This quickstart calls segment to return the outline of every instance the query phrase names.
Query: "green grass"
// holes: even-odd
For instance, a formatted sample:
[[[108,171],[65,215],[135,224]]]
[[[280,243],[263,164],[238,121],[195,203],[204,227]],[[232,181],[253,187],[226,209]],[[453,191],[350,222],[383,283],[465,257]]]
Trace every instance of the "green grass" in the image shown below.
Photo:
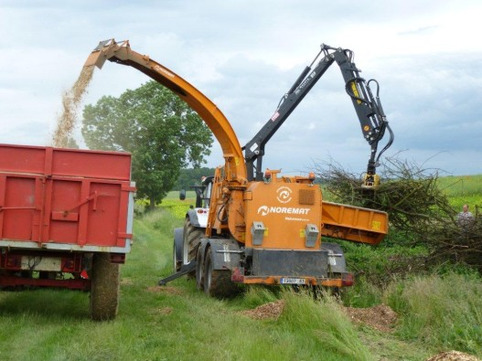
[[[284,314],[281,319],[281,325],[302,340],[307,340],[314,346],[319,346],[319,350],[313,349],[309,359],[316,359],[321,356],[320,353],[323,349],[333,352],[334,360],[371,360],[372,358],[367,347],[364,346],[354,326],[349,319],[343,312],[340,305],[335,302],[333,298],[329,297],[324,298],[321,303],[317,303],[305,295],[300,295],[289,293],[284,297],[287,303]]]
[[[180,192],[178,191],[170,191],[164,199],[163,201],[164,203],[164,200],[179,200],[179,196]],[[195,200],[195,191],[186,191],[186,200],[182,202],[186,202],[190,200],[193,201]]]
[[[74,291],[45,290],[16,292],[0,292],[0,359],[5,360],[230,360],[309,360],[318,358],[325,360],[370,360],[369,353],[364,347],[354,327],[333,303],[318,304],[306,295],[296,295],[255,286],[243,296],[231,301],[222,301],[210,298],[196,290],[194,282],[184,279],[177,280],[165,288],[156,286],[160,277],[171,273],[171,241],[174,227],[182,224],[182,220],[164,210],[158,210],[135,220],[135,243],[126,263],[122,268],[121,297],[119,316],[115,321],[101,323],[90,321],[88,317],[88,294]],[[286,311],[278,321],[257,321],[241,315],[240,311],[279,297],[286,298]]]
[[[448,274],[442,277],[434,275],[423,277],[415,277],[410,280],[391,284],[385,295],[387,303],[396,311],[405,316],[400,321],[398,333],[403,339],[412,340],[416,339],[441,348],[461,350],[482,356],[482,284],[480,276],[475,274],[469,275]]]
[[[136,217],[134,224],[135,243],[122,270],[120,310],[116,320],[108,322],[93,322],[88,317],[88,293],[60,290],[42,290],[15,292],[0,291],[0,360],[258,360],[423,360],[441,350],[454,348],[482,356],[480,348],[481,300],[481,277],[475,274],[457,275],[449,272],[444,276],[430,275],[400,279],[387,277],[387,285],[380,287],[371,282],[369,275],[391,271],[393,257],[404,255],[404,262],[417,255],[419,251],[396,247],[353,247],[349,266],[364,274],[357,285],[341,296],[347,305],[362,307],[372,306],[380,302],[386,302],[399,313],[399,322],[393,334],[384,334],[366,326],[353,324],[343,312],[342,306],[331,298],[316,302],[304,293],[297,294],[279,288],[249,287],[246,292],[233,300],[223,301],[210,298],[196,290],[194,281],[181,278],[164,287],[157,286],[157,281],[171,273],[172,234],[175,227],[182,226],[184,213],[195,198],[188,193],[188,200],[181,202],[173,191],[163,202],[161,209]],[[252,320],[239,312],[282,298],[285,302],[285,310],[278,320]]]
[[[453,205],[456,210],[460,210],[464,204],[468,204],[473,212],[478,206],[482,211],[482,175],[471,175],[469,176],[454,176],[442,177],[438,179],[439,186],[448,196],[452,205]]]
[[[449,196],[454,196],[477,195],[482,196],[482,175],[471,175],[469,176],[454,176],[442,177],[438,179],[438,183],[440,188]]]

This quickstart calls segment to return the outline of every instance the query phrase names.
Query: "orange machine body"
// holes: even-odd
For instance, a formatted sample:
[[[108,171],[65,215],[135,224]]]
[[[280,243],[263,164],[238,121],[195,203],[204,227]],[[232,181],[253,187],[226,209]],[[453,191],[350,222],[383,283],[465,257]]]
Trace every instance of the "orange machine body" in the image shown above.
[[[205,234],[195,244],[196,259],[187,260],[187,247],[193,247],[190,242],[192,235],[186,236],[186,230],[195,230],[193,220],[186,218],[186,226],[175,233],[174,248],[175,269],[180,261],[188,271],[180,270],[181,275],[193,270],[189,266],[195,263],[197,286],[210,294],[224,291],[221,286],[226,283],[219,281],[220,274],[229,272],[231,281],[242,283],[289,284],[322,285],[336,287],[346,286],[352,283],[352,277],[345,269],[343,254],[340,246],[322,243],[321,236],[325,236],[378,245],[388,230],[388,215],[383,212],[356,207],[323,202],[321,188],[314,183],[314,176],[300,177],[282,177],[278,171],[266,172],[263,180],[248,180],[247,169],[241,146],[229,122],[218,108],[202,93],[174,72],[151,59],[132,50],[127,41],[117,43],[113,39],[99,43],[84,65],[102,67],[106,60],[134,67],[170,89],[195,110],[211,130],[221,146],[225,164],[216,170],[212,184],[207,225],[197,227]],[[176,252],[185,254],[184,260],[178,260]],[[176,251],[178,243],[183,250]]]
[[[268,249],[319,249],[321,245],[319,228],[322,221],[322,200],[320,188],[304,177],[292,182],[293,178],[278,177],[277,172],[273,172],[269,181],[263,182],[252,182],[248,187],[244,195],[244,207],[246,214],[246,236],[245,243],[246,247],[260,247]]]

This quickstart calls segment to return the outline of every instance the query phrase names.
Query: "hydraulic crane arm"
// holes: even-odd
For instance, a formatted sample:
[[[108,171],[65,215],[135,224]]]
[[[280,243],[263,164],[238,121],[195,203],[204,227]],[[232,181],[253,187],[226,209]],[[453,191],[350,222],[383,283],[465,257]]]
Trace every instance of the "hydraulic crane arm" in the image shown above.
[[[353,62],[353,54],[350,50],[332,47],[322,44],[320,51],[311,64],[305,68],[296,81],[285,95],[272,116],[265,125],[244,147],[248,179],[262,180],[263,176],[262,169],[262,160],[265,145],[331,65],[336,62],[339,66],[346,83],[345,87],[346,91],[351,98],[359,120],[364,137],[371,147],[371,151],[364,182],[364,186],[369,187],[375,186],[377,182],[376,167],[381,154],[393,143],[393,133],[389,126],[378,96],[379,90],[378,83],[374,80],[366,81],[359,75],[360,71]],[[378,153],[378,143],[383,137],[387,129],[390,134],[390,138],[382,151]],[[376,98],[370,88],[371,81],[377,85]]]
[[[85,67],[92,66],[102,67],[106,60],[134,67],[148,76],[170,89],[189,105],[192,109],[196,111],[213,133],[219,142],[221,146],[225,160],[225,176],[227,181],[242,184],[246,183],[246,168],[243,158],[242,148],[236,135],[229,122],[215,104],[192,85],[169,69],[149,58],[149,56],[140,54],[131,49],[128,41],[117,42],[113,39],[100,42],[98,46],[92,52],[84,65]]]

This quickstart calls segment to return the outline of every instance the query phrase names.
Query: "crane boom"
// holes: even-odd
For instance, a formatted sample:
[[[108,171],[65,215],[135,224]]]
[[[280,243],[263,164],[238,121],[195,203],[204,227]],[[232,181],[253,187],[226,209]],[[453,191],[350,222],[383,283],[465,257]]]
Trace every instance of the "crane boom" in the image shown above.
[[[225,161],[225,166],[217,168],[210,184],[209,206],[206,223],[201,225],[198,215],[207,213],[203,210],[186,213],[184,227],[174,230],[173,257],[176,274],[160,281],[164,283],[186,273],[195,273],[197,286],[208,294],[223,297],[231,295],[237,283],[248,284],[294,284],[298,285],[341,287],[353,285],[353,277],[347,270],[342,249],[338,245],[321,241],[324,236],[377,245],[387,233],[388,219],[387,213],[368,209],[325,202],[320,187],[316,186],[314,175],[302,176],[279,176],[280,170],[271,170],[271,176],[259,181],[249,176],[248,171],[258,155],[262,157],[265,144],[329,66],[336,61],[344,70],[343,56],[339,59],[330,48],[322,48],[325,57],[312,69],[308,66],[291,88],[278,108],[279,115],[272,117],[244,153],[230,124],[219,109],[203,94],[175,73],[146,56],[132,51],[127,41],[117,43],[112,39],[103,42],[91,53],[84,66],[95,66],[102,67],[106,60],[136,68],[174,92],[199,114],[221,145]],[[368,143],[376,144],[383,135],[386,124],[381,107],[373,98],[371,92],[359,78],[356,68],[346,67],[346,79],[350,93],[363,118],[362,127],[370,126],[371,131],[366,131]]]
[[[128,41],[117,42],[113,39],[101,41],[88,58],[84,66],[96,66],[101,69],[106,60],[117,63],[133,67],[170,89],[189,105],[192,109],[196,111],[213,133],[220,144],[222,149],[225,162],[225,176],[227,182],[243,184],[246,182],[246,167],[243,158],[243,153],[238,139],[229,122],[221,111],[213,102],[191,84],[169,69],[153,60],[149,56],[138,53],[131,49]]]
[[[346,84],[345,88],[353,103],[359,120],[363,136],[372,148],[367,168],[367,173],[364,183],[368,187],[376,185],[376,167],[379,157],[391,144],[393,140],[393,134],[386,119],[378,94],[378,83],[374,80],[366,81],[360,76],[360,72],[353,61],[353,52],[347,49],[335,48],[322,44],[320,51],[311,64],[306,67],[289,90],[283,97],[277,108],[269,120],[251,140],[244,147],[248,180],[263,180],[262,163],[265,145],[317,82],[335,61],[339,66]],[[390,134],[390,138],[384,149],[377,154],[378,143],[383,137],[387,128]],[[377,86],[377,96],[375,97],[370,88],[370,82],[375,82]]]

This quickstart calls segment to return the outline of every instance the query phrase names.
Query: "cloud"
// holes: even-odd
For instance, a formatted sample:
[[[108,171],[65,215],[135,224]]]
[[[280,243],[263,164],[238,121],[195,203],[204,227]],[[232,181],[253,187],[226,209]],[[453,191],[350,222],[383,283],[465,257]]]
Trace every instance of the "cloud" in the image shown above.
[[[482,137],[479,110],[482,99],[481,59],[482,47],[471,35],[481,33],[482,25],[478,19],[482,6],[479,1],[409,1],[394,3],[378,0],[368,2],[299,0],[295,2],[282,0],[229,2],[219,0],[195,1],[117,1],[114,7],[110,1],[64,1],[60,3],[43,0],[33,2],[4,0],[0,5],[0,35],[2,39],[0,65],[0,142],[27,144],[47,144],[61,107],[61,94],[74,83],[86,58],[99,41],[114,37],[118,40],[129,39],[133,50],[148,55],[185,78],[213,100],[231,122],[243,146],[268,120],[282,96],[317,52],[322,42],[355,50],[357,65],[367,79],[374,77],[380,82],[381,100],[396,137],[391,154],[404,150],[416,159],[456,173],[480,173],[477,163],[482,154],[479,150]],[[370,148],[364,140],[350,100],[345,93],[341,76],[335,64],[321,79],[267,145],[266,166],[295,172],[315,159],[333,159],[360,172],[364,171]],[[127,89],[134,89],[150,79],[132,68],[106,63],[103,69],[96,71],[84,104],[94,103],[103,95],[118,96]],[[216,144],[208,163],[215,166],[224,160]]]
[[[482,139],[481,115],[476,106],[482,102],[482,68],[480,64],[480,55],[463,54],[463,56],[450,54],[438,54],[434,56],[415,56],[395,58],[393,62],[384,64],[384,69],[390,68],[397,69],[392,78],[388,78],[384,85],[385,105],[394,128],[398,132],[397,141],[398,147],[416,148],[437,151],[468,150],[473,149]]]
[[[398,33],[400,35],[420,35],[420,34],[429,32],[438,28],[439,27],[435,25],[429,26],[431,25],[427,26],[420,27],[416,29],[405,30]]]

